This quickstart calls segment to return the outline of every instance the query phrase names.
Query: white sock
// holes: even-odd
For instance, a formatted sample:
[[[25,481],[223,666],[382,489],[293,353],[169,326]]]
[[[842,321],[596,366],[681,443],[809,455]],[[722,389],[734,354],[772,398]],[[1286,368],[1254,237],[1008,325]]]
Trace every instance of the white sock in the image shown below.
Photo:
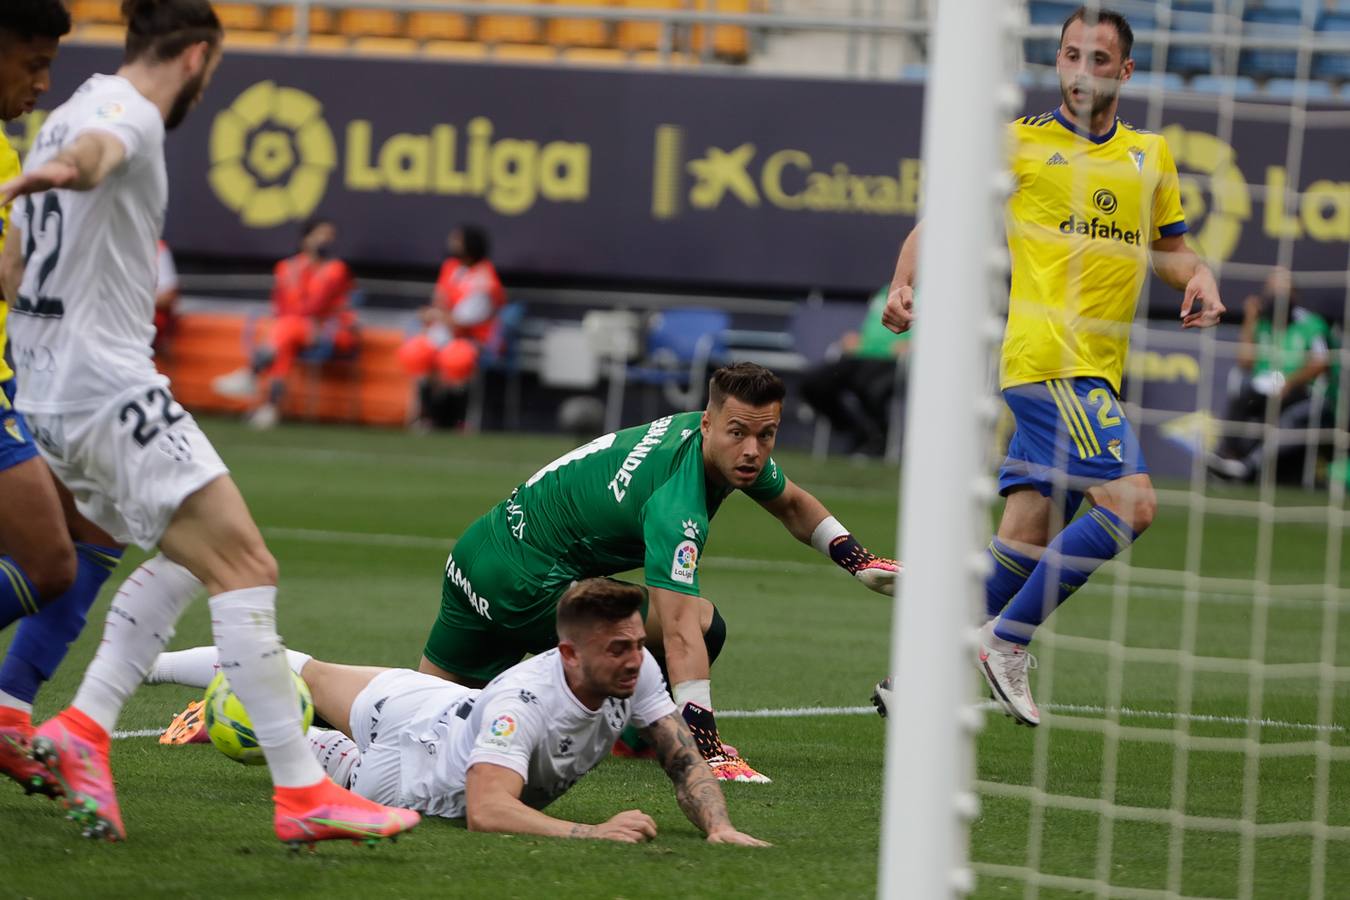
[[[0,707],[11,708],[31,715],[32,709],[32,704],[21,700],[8,694],[4,691],[0,691]]]
[[[219,652],[215,646],[204,646],[177,651],[160,653],[144,683],[151,684],[169,683],[201,688],[206,688],[219,670]],[[295,674],[301,674],[304,665],[312,659],[311,655],[288,649],[286,653],[288,665]],[[4,704],[0,696],[0,705]]]
[[[103,641],[87,671],[72,704],[110,733],[125,702],[140,684],[156,658],[173,635],[175,623],[201,588],[201,583],[186,569],[160,554],[146,561],[126,579],[113,599],[105,624]]]
[[[691,702],[709,711],[713,710],[710,692],[710,679],[700,679],[687,681],[674,685],[672,693],[673,699],[678,710],[683,710],[686,703]]]
[[[325,774],[308,748],[302,728],[299,700],[275,625],[275,586],[261,586],[223,593],[212,597],[210,602],[213,631],[221,665],[234,691],[246,709],[269,766],[274,784],[279,787],[305,787],[321,781]]]
[[[350,788],[352,772],[360,760],[359,750],[355,742],[340,731],[311,727],[306,736],[311,751],[330,778],[341,787]]]

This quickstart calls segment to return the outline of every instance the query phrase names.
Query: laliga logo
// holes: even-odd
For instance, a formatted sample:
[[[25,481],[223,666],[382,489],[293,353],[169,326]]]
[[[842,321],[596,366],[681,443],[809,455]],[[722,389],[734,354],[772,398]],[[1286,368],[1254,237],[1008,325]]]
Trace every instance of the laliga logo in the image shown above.
[[[223,204],[239,215],[244,225],[253,228],[267,228],[305,219],[316,209],[325,194],[330,174],[337,165],[337,151],[333,135],[322,117],[322,104],[308,93],[262,81],[245,90],[229,108],[217,115],[211,130],[209,184]]]
[[[1220,261],[1227,260],[1236,248],[1245,222],[1251,215],[1251,200],[1247,183],[1236,163],[1236,155],[1232,147],[1212,135],[1172,125],[1164,129],[1163,135],[1179,167],[1182,205],[1191,228],[1187,240],[1202,257]]]

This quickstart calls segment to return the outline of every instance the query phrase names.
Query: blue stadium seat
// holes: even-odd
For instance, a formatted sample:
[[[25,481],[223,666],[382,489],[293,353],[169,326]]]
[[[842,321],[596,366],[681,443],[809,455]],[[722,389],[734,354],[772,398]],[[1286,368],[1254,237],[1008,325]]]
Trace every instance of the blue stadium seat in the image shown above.
[[[1185,81],[1181,76],[1170,72],[1157,73],[1136,69],[1129,82],[1126,83],[1125,91],[1135,93],[1149,92],[1159,87],[1164,93],[1173,91],[1182,90],[1185,86]]]
[[[1341,81],[1350,80],[1350,51],[1345,52],[1321,52],[1314,55],[1311,73],[1314,78]],[[1342,39],[1350,40],[1350,0],[1346,2],[1347,11],[1342,12],[1326,12],[1318,23],[1317,31],[1319,36],[1334,35]]]
[[[730,325],[730,316],[722,310],[691,307],[660,311],[651,317],[646,336],[646,355],[640,364],[628,366],[623,372],[623,381],[663,388],[669,405],[681,409],[693,409],[703,402],[704,384],[709,372],[727,360],[726,333]],[[623,390],[621,386],[611,399],[617,407],[616,414],[621,414],[623,407]]]
[[[1302,9],[1290,8],[1257,7],[1246,11],[1243,17],[1244,23],[1243,30],[1244,36],[1285,37],[1297,38],[1304,33]],[[1239,56],[1238,74],[1251,76],[1261,80],[1272,78],[1293,78],[1297,75],[1298,52],[1292,49],[1254,48],[1242,50]]]
[[[1335,96],[1335,92],[1330,82],[1314,79],[1303,81],[1295,79],[1273,78],[1266,82],[1264,86],[1266,94],[1283,98],[1293,98],[1302,92],[1305,97],[1312,100],[1327,99]]]
[[[1171,44],[1168,50],[1166,65],[1167,71],[1186,76],[1208,73],[1214,69],[1214,55],[1212,46],[1207,44]],[[1171,28],[1172,33],[1192,35],[1213,33],[1216,24],[1221,24],[1210,12],[1200,9],[1198,5],[1190,4],[1183,7],[1179,3],[1173,13]]]
[[[1060,26],[1080,4],[1058,0],[1033,0],[1029,4],[1029,19],[1031,25],[1049,25]],[[1058,37],[1026,40],[1024,50],[1026,61],[1036,64],[1054,66],[1058,46]]]
[[[1148,70],[1152,69],[1154,62],[1154,43],[1142,41],[1139,36],[1142,32],[1155,31],[1158,27],[1155,15],[1150,12],[1146,13],[1130,14],[1129,20],[1136,37],[1135,43],[1131,54],[1136,63],[1136,71]]]
[[[1258,85],[1254,79],[1242,76],[1201,75],[1196,77],[1189,82],[1190,89],[1197,92],[1221,95],[1231,95],[1242,97],[1257,93]]]

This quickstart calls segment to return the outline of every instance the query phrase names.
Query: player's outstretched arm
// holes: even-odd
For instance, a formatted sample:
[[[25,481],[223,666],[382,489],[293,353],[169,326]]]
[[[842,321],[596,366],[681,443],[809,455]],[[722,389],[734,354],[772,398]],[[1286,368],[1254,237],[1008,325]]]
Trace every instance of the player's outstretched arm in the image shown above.
[[[11,218],[7,239],[0,255],[0,291],[3,301],[10,304],[15,303],[24,272],[24,264],[22,254],[23,238],[22,231],[14,226]]]
[[[1222,302],[1217,284],[1211,271],[1185,243],[1182,234],[1157,239],[1152,245],[1152,260],[1154,271],[1173,288],[1184,292],[1180,313],[1183,328],[1210,327],[1217,325],[1226,308]]]
[[[887,595],[893,595],[895,579],[903,567],[896,561],[877,556],[863,546],[813,495],[788,479],[784,490],[777,498],[760,504],[778,519],[796,539],[812,546],[872,590]]]
[[[687,725],[679,713],[673,713],[657,721],[643,731],[643,737],[654,746],[659,762],[675,786],[677,802],[689,820],[705,833],[709,842],[761,847],[771,845],[735,829],[730,821],[723,795],[717,780],[703,758]]]
[[[922,221],[916,223],[901,247],[882,320],[885,326],[896,333],[904,333],[913,325],[913,285],[915,280],[918,257],[918,244]]]
[[[0,186],[0,205],[7,205],[20,196],[55,189],[86,191],[97,187],[126,157],[126,146],[116,137],[107,131],[91,130],[78,135],[71,144],[46,163],[22,174]]]
[[[469,768],[466,779],[467,826],[470,831],[537,835],[555,837],[599,839],[630,843],[640,843],[655,838],[657,831],[654,821],[640,810],[627,810],[598,825],[576,823],[551,817],[526,805],[519,799],[525,783],[519,774],[508,768],[487,763],[476,763]]]

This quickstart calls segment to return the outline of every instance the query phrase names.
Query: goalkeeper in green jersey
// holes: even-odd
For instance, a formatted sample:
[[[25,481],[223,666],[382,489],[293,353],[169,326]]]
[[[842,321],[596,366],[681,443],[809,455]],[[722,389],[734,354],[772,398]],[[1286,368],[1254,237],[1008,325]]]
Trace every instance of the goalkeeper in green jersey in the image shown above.
[[[425,647],[420,670],[472,687],[481,687],[527,655],[556,645],[555,612],[559,598],[577,580],[643,568],[647,594],[644,615],[651,648],[665,668],[674,698],[710,765],[721,780],[768,782],[721,741],[714,721],[709,670],[725,642],[726,626],[717,608],[699,593],[699,569],[711,519],[729,495],[741,489],[776,517],[794,537],[815,547],[871,589],[889,596],[901,566],[867,551],[814,496],[786,478],[772,458],[785,392],[783,381],[765,367],[742,362],[716,371],[710,380],[707,410],[667,416],[642,426],[604,435],[546,465],[464,532],[446,563],[441,606]]]

